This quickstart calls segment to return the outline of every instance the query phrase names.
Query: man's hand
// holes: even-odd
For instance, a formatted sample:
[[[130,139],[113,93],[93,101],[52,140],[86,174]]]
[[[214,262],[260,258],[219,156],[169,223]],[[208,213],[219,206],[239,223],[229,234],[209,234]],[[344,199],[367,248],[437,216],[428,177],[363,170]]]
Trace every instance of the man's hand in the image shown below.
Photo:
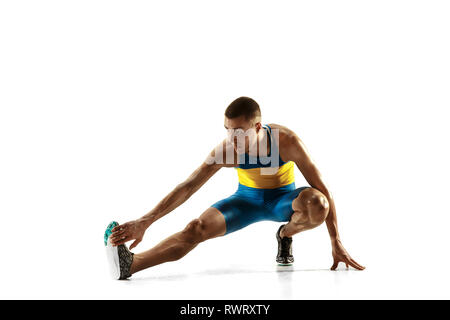
[[[336,270],[337,267],[339,262],[345,262],[347,269],[349,264],[350,265],[356,269],[359,270],[364,270],[365,268],[366,267],[360,265],[354,260],[349,255],[344,248],[340,240],[336,240],[332,242],[332,253],[334,262],[331,268],[331,270]]]
[[[138,245],[142,241],[146,228],[146,226],[139,220],[134,220],[121,225],[116,226],[112,229],[112,233],[110,237],[111,245],[116,246],[123,244],[128,241],[135,240],[131,245],[129,249],[131,249]]]

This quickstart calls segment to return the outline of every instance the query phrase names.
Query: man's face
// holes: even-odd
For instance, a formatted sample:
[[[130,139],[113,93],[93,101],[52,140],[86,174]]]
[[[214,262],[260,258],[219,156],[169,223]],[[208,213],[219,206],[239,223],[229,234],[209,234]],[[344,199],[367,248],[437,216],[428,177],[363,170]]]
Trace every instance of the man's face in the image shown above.
[[[252,121],[246,120],[244,116],[241,116],[236,118],[230,119],[226,117],[224,121],[224,126],[227,131],[227,136],[228,142],[232,144],[237,153],[240,154],[245,152],[248,153],[251,146],[255,146],[257,139],[257,134],[261,127],[261,123],[259,122],[252,124]]]

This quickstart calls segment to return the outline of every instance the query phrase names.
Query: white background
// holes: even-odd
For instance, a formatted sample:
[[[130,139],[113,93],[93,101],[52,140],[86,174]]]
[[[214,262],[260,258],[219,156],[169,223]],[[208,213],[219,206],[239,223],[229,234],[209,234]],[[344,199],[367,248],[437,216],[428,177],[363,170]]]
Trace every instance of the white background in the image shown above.
[[[167,299],[345,299],[450,298],[449,251],[448,162],[448,109],[450,105],[450,4],[446,1],[154,1],[3,1],[0,5],[0,238],[0,298]],[[278,123],[293,129],[305,143],[335,199],[340,233],[344,246],[356,261],[367,267],[365,271],[344,270],[329,272],[332,262],[330,242],[325,225],[294,237],[295,267],[277,270],[275,232],[280,224],[263,221],[227,236],[203,243],[180,261],[168,263],[135,274],[130,281],[112,281],[109,277],[103,244],[103,232],[110,220],[124,222],[141,217],[195,170],[214,146],[225,137],[222,114],[229,103],[241,95],[252,97],[260,104],[264,123]],[[144,251],[183,227],[213,203],[234,193],[238,181],[234,169],[222,169],[183,205],[151,226],[135,252]],[[300,172],[296,169],[297,186],[307,185]]]

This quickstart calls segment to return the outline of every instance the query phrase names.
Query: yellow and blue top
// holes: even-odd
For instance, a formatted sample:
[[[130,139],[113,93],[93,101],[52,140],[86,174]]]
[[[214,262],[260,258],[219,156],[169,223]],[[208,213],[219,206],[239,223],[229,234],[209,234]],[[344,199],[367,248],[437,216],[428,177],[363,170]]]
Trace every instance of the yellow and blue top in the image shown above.
[[[273,138],[270,126],[266,125],[262,126],[266,130],[269,137],[270,151],[268,156],[253,156],[246,153],[239,154],[239,162],[238,167],[235,167],[238,174],[239,184],[252,188],[263,189],[274,189],[289,185],[295,182],[294,168],[294,164],[292,161],[284,162],[280,157],[277,143]],[[273,159],[272,154],[276,157],[278,157],[278,163]],[[272,169],[261,169],[263,168],[274,168]],[[270,170],[270,173],[266,170]]]

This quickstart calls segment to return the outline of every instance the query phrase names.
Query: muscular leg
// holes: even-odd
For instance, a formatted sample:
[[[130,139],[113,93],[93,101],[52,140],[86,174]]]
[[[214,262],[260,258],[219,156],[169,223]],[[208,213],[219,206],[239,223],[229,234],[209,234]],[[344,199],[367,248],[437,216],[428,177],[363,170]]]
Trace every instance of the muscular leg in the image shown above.
[[[292,208],[294,211],[288,224],[283,227],[280,232],[280,237],[290,237],[295,234],[300,232],[314,228],[321,224],[327,217],[329,210],[329,204],[327,198],[318,190],[314,188],[308,188],[301,191],[297,198],[292,201]]]
[[[199,218],[193,220],[181,231],[176,233],[162,241],[153,248],[141,253],[134,255],[133,262],[130,271],[132,274],[147,268],[166,262],[179,260],[200,243],[208,239],[224,235],[226,230],[225,218],[219,210],[213,207],[209,207]]]

